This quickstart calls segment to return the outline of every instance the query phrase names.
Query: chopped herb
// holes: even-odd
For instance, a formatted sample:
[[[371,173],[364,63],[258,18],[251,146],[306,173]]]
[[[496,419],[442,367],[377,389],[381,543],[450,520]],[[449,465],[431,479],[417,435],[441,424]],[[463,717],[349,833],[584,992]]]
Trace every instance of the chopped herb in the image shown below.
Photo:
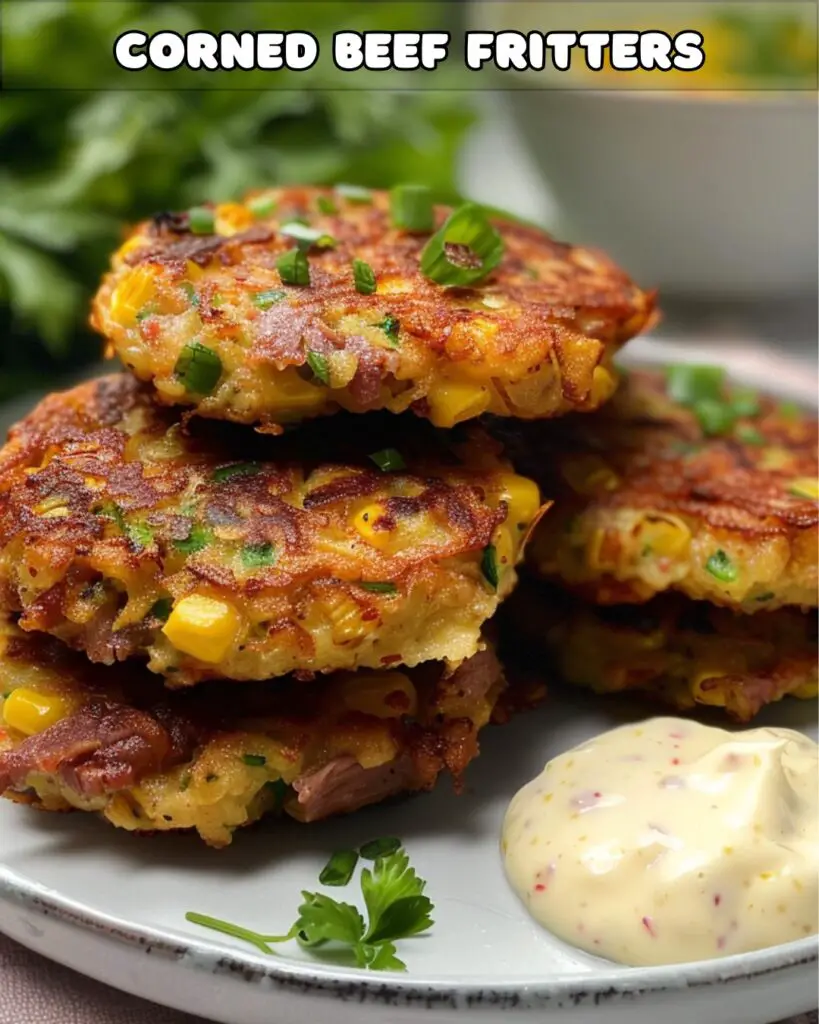
[[[335,186],[334,191],[352,204],[367,205],[371,204],[373,198],[371,190],[360,186],[348,184],[339,184]]]
[[[222,306],[224,302],[224,296],[219,292],[217,291],[212,294],[211,301],[211,306],[214,308],[218,308]]]
[[[284,290],[278,289],[269,289],[253,294],[252,299],[253,303],[260,309],[265,310],[285,299],[287,294]]]
[[[265,954],[272,954],[271,945],[296,939],[305,950],[314,951],[328,941],[348,947],[358,966],[371,970],[406,970],[406,965],[397,957],[395,943],[428,930],[434,924],[430,916],[434,907],[424,892],[426,884],[409,865],[407,854],[400,847],[396,852],[376,859],[372,871],[365,867],[360,874],[361,893],[367,912],[367,923],[356,907],[336,900],[323,893],[302,891],[303,902],[298,909],[298,917],[285,935],[264,935],[223,920],[192,912],[185,915],[187,921],[248,942]]]
[[[773,599],[775,597],[775,593],[771,591],[767,591],[762,594],[758,595],[755,599],[755,601],[760,602],[766,602]]]
[[[126,528],[126,524],[122,510],[115,502],[106,502],[94,509],[94,513],[106,519],[114,521],[120,530],[124,532]]]
[[[497,551],[494,544],[489,544],[483,550],[481,562],[481,570],[483,575],[487,582],[493,590],[497,590],[499,582],[499,570],[497,558]]]
[[[390,207],[391,219],[393,226],[412,232],[426,232],[434,229],[434,209],[431,190],[426,186],[413,184],[395,186],[390,193]]]
[[[680,364],[666,367],[666,389],[669,396],[684,406],[691,406],[703,399],[720,400],[725,376],[725,372],[722,368],[704,365],[686,364]]]
[[[400,321],[391,314],[387,314],[382,322],[374,325],[384,331],[393,346],[396,347],[399,345],[399,337]]]
[[[310,349],[307,353],[307,362],[314,376],[325,386],[329,386],[330,382],[330,376],[328,359],[323,355]]]
[[[387,448],[369,454],[368,458],[383,472],[399,471],[406,468],[406,463],[401,453],[396,448]]]
[[[213,210],[204,206],[192,207],[188,212],[188,216],[189,228],[192,233],[199,235],[204,235],[213,234],[215,229],[215,220]]]
[[[264,755],[251,753],[242,754],[242,761],[246,766],[261,767],[267,765],[267,759]]]
[[[267,567],[273,566],[277,559],[277,553],[272,543],[260,543],[258,544],[249,544],[244,546],[241,553],[241,560],[245,568],[251,569]]]
[[[188,281],[184,281],[179,286],[184,293],[190,304],[195,307],[199,307],[200,303],[199,297],[192,282]]]
[[[275,201],[271,196],[261,195],[248,200],[247,205],[248,210],[257,218],[266,217],[272,215],[275,210],[277,205]]]
[[[791,420],[797,420],[801,415],[801,409],[797,404],[791,401],[787,401],[779,404],[777,408],[778,414],[783,418]]]
[[[397,594],[397,587],[395,583],[388,581],[362,581],[357,582],[361,588],[374,593],[379,593],[393,595]]]
[[[448,286],[468,286],[481,281],[500,263],[504,252],[504,244],[502,238],[490,223],[479,205],[472,203],[466,203],[454,211],[440,229],[430,239],[422,251],[420,265],[423,275],[437,283]]]
[[[125,529],[126,535],[132,543],[141,548],[149,547],[153,542],[154,534],[150,527],[145,523],[140,522],[130,523],[126,522]]]
[[[752,417],[758,415],[760,410],[759,396],[755,390],[748,388],[737,388],[732,391],[730,399],[731,408],[736,416],[742,418]]]
[[[237,463],[217,468],[212,474],[212,480],[217,483],[221,483],[239,477],[246,477],[258,475],[262,471],[262,467],[259,463],[251,462],[245,462],[241,463]]]
[[[328,196],[319,196],[317,199],[317,207],[320,212],[326,215],[332,215],[337,214],[338,209],[335,203]]]
[[[709,557],[705,565],[706,570],[717,579],[722,582],[729,583],[735,581],[738,575],[737,568],[729,557],[722,549],[719,549]]]
[[[358,861],[358,853],[354,850],[342,850],[334,852],[319,876],[319,881],[322,885],[331,886],[346,886],[351,879]]]
[[[310,272],[309,263],[306,255],[299,247],[287,251],[278,258],[276,265],[283,283],[298,286],[310,286]]]
[[[223,369],[220,358],[213,350],[198,342],[192,342],[184,346],[174,368],[175,375],[184,385],[189,392],[206,395],[212,392],[220,380]]]
[[[319,230],[296,221],[292,221],[280,226],[280,233],[295,240],[302,249],[307,250],[314,246],[320,249],[334,248],[337,243],[333,237]]]
[[[704,433],[710,437],[726,435],[734,425],[736,418],[732,408],[726,403],[718,399],[703,398],[696,401],[693,405],[693,411]]]
[[[167,620],[171,612],[173,603],[170,598],[160,598],[152,605],[148,612],[148,616],[155,617],[163,621]]]
[[[363,844],[359,851],[362,858],[369,860],[375,860],[380,857],[391,855],[399,850],[401,846],[401,840],[395,837],[382,837]]]
[[[376,292],[377,288],[376,278],[372,267],[365,261],[355,258],[352,262],[354,283],[357,292],[361,294],[372,294]]]
[[[270,780],[265,783],[265,790],[273,793],[274,799],[274,809],[280,809],[283,804],[289,788],[282,778],[274,780]]]
[[[192,523],[190,529],[188,536],[184,539],[174,541],[174,547],[179,551],[188,555],[195,554],[202,550],[212,542],[214,538],[212,532],[204,526],[198,523]]]
[[[766,439],[760,431],[753,427],[740,424],[735,429],[735,437],[741,442],[749,445],[760,446],[766,444]]]

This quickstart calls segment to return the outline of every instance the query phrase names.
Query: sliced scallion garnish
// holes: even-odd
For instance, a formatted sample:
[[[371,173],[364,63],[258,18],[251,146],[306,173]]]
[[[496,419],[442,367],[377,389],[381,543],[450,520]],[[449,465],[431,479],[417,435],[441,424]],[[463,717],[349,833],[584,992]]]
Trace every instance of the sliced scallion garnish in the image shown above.
[[[174,369],[175,376],[181,381],[189,392],[206,395],[212,392],[220,380],[223,369],[221,361],[216,352],[199,342],[192,342],[184,346],[176,363]]]
[[[735,437],[741,442],[748,445],[757,446],[761,446],[766,443],[766,439],[760,431],[753,427],[740,424],[735,430]]]
[[[382,472],[390,472],[402,470],[406,468],[406,463],[401,453],[396,448],[386,448],[375,452],[370,453],[368,457],[374,462]]]
[[[221,483],[239,477],[245,477],[258,475],[262,471],[262,467],[259,463],[249,462],[242,462],[220,467],[213,471],[211,478],[215,483]]]
[[[669,396],[675,401],[687,407],[693,406],[696,402],[704,399],[719,400],[722,394],[725,372],[722,368],[704,365],[686,364],[677,364],[666,368],[666,389]]]
[[[247,544],[243,548],[241,554],[241,559],[244,567],[250,569],[270,567],[275,564],[277,557],[277,553],[272,543]]]
[[[365,261],[355,258],[352,262],[354,283],[357,292],[361,294],[372,294],[376,292],[377,286],[376,278],[372,267]]]
[[[499,582],[499,571],[497,555],[497,551],[494,544],[489,544],[483,550],[481,562],[481,571],[487,582],[493,590],[497,590]]]
[[[250,199],[247,203],[247,207],[254,217],[260,218],[272,215],[275,210],[277,205],[275,201],[272,197],[265,195],[261,195]]]
[[[722,549],[719,549],[710,556],[706,562],[705,567],[708,572],[717,579],[722,582],[729,583],[737,579],[738,571],[732,560]]]
[[[317,352],[311,350],[307,352],[307,362],[314,376],[325,386],[329,386],[330,382],[330,375],[328,359],[323,355]]]
[[[310,286],[310,272],[309,263],[306,255],[299,247],[283,253],[277,260],[276,265],[283,283],[298,286]]]
[[[242,760],[245,765],[257,767],[261,767],[266,765],[267,759],[264,755],[252,753],[247,753],[242,756]]]
[[[491,224],[480,206],[473,203],[466,203],[454,211],[440,229],[430,239],[422,251],[420,265],[422,273],[429,279],[446,286],[469,286],[485,278],[501,261],[504,251],[503,239]]]
[[[704,433],[709,437],[721,436],[727,434],[731,429],[736,421],[736,417],[731,407],[724,400],[709,398],[703,398],[693,403],[693,411]]]
[[[319,879],[320,884],[328,886],[344,886],[348,884],[352,876],[358,861],[358,853],[354,850],[342,850],[334,852],[320,874]]]
[[[213,209],[203,206],[192,207],[188,212],[188,218],[189,230],[193,233],[199,235],[213,234],[215,227],[215,219]]]
[[[148,611],[148,616],[155,617],[163,621],[167,620],[171,612],[173,604],[172,600],[168,597],[157,599]]]
[[[390,211],[392,224],[397,227],[410,232],[426,232],[434,229],[434,209],[431,190],[426,186],[414,184],[398,185],[390,192]]]
[[[182,553],[188,555],[195,554],[202,550],[212,542],[214,538],[213,533],[206,527],[198,523],[192,523],[187,537],[179,540],[174,540],[174,547]]]
[[[370,592],[391,595],[397,594],[397,588],[396,584],[390,581],[366,581],[362,580],[357,583],[361,588]]]
[[[295,240],[300,247],[307,249],[314,246],[319,249],[334,248],[336,244],[336,240],[328,234],[310,226],[297,221],[291,221],[281,226],[280,233]]]
[[[285,299],[287,294],[284,290],[278,289],[268,289],[263,291],[253,294],[252,299],[253,303],[260,309],[265,310]]]
[[[333,215],[337,213],[338,209],[335,203],[327,196],[320,195],[316,200],[318,211],[326,215]]]
[[[335,192],[352,204],[367,205],[372,203],[373,198],[371,190],[364,187],[351,184],[337,184],[334,189]]]
[[[359,851],[362,858],[369,860],[375,860],[381,857],[391,855],[401,848],[401,840],[395,837],[382,837],[363,844]]]
[[[740,418],[747,418],[757,416],[760,411],[760,405],[758,393],[750,388],[737,388],[732,391],[730,398],[730,405],[735,415]]]

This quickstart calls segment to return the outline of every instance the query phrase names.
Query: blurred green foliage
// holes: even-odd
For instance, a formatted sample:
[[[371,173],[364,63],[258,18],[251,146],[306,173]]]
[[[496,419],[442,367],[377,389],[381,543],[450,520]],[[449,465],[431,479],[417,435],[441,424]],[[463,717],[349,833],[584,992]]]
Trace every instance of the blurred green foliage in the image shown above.
[[[443,200],[453,196],[453,157],[471,116],[458,92],[334,91],[327,76],[324,91],[305,90],[297,72],[242,72],[242,90],[166,91],[177,79],[154,71],[162,91],[114,91],[110,86],[124,75],[115,68],[110,48],[119,32],[130,28],[214,31],[280,27],[282,9],[298,20],[299,0],[289,4],[44,0],[5,0],[3,7],[3,73],[15,89],[4,94],[0,116],[0,399],[99,354],[100,342],[85,329],[89,299],[125,224],[161,209],[183,208],[202,199],[232,198],[248,188],[269,183],[351,181],[376,187],[404,180],[427,182]],[[433,14],[445,19],[452,8],[446,3],[365,2],[310,4],[310,24],[298,26],[323,36],[342,26],[364,30],[429,27]],[[312,83],[323,85],[318,65]]]

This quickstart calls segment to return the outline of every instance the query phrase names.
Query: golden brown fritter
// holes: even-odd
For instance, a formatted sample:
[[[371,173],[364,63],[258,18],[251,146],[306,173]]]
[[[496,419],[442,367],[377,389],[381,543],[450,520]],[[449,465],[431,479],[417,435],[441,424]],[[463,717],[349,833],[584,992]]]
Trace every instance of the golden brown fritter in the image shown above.
[[[415,234],[392,226],[387,193],[373,192],[353,200],[329,189],[285,188],[255,194],[243,202],[212,206],[213,233],[193,234],[190,213],[162,214],[138,226],[118,252],[94,302],[92,322],[132,372],[153,384],[160,402],[190,406],[203,416],[247,423],[282,424],[337,411],[410,410],[445,428],[486,412],[533,419],[593,408],[608,398],[616,384],[609,360],[619,346],[650,323],[655,301],[602,254],[554,241],[536,228],[509,221],[494,221],[506,247],[500,266],[472,287],[443,287],[423,275],[418,261],[431,233]],[[317,238],[308,255],[310,282],[307,286],[284,284],[276,261],[297,243],[282,227]],[[375,275],[376,291],[362,295],[354,281],[353,260],[365,261]],[[439,227],[450,211],[442,207],[434,212]],[[192,225],[202,231],[201,208]]]
[[[95,665],[47,635],[24,633],[6,621],[0,631],[0,794],[51,811],[74,809],[98,812],[116,826],[138,832],[195,829],[206,843],[219,847],[231,842],[233,831],[270,812],[283,811],[304,822],[350,811],[401,792],[432,789],[440,773],[448,770],[457,784],[467,764],[478,754],[478,733],[495,713],[502,721],[519,700],[529,701],[538,695],[507,690],[500,665],[489,647],[448,675],[439,663],[402,671],[337,673],[308,685],[292,679],[226,688],[218,682],[169,693],[157,678],[135,663],[114,668]]]
[[[298,670],[304,673],[446,660],[456,664],[478,650],[481,627],[515,583],[515,568],[528,526],[538,514],[538,488],[509,471],[496,443],[474,430],[444,434],[412,418],[337,416],[330,431],[319,420],[283,438],[260,435],[243,427],[197,420],[186,427],[151,401],[150,390],[122,373],[47,398],[17,427],[0,455],[0,607],[22,612],[21,627],[51,633],[98,661],[109,663],[134,655],[149,657],[149,668],[167,675],[171,686],[212,678],[265,679]]]
[[[679,594],[663,594],[642,605],[592,606],[554,587],[526,580],[501,612],[501,637],[525,664],[537,664],[542,676],[544,652],[551,667],[567,681],[603,693],[633,691],[683,711],[703,706],[722,707],[733,719],[747,722],[764,706],[788,695],[805,699],[816,697],[819,689],[816,613],[787,608],[750,616],[704,602],[694,602]]]
[[[554,510],[542,521],[529,548],[530,562],[542,576],[557,578],[596,602],[613,604],[644,601],[667,588],[746,612],[766,611],[786,605],[815,607],[817,603],[817,546],[819,542],[819,507],[817,485],[817,425],[815,416],[725,383],[712,368],[671,368],[667,373],[633,370],[609,406],[593,415],[522,427],[517,437],[503,430],[517,468],[532,475],[555,501]],[[718,397],[693,399],[697,392],[713,390]],[[685,404],[668,396],[667,383],[673,393],[685,395]]]

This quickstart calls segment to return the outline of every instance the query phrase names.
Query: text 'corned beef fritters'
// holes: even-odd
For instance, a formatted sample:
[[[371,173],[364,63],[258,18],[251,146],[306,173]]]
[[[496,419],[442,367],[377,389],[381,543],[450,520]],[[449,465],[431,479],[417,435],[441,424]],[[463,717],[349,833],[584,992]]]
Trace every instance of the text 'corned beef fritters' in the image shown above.
[[[92,321],[131,372],[153,384],[160,402],[190,406],[206,417],[280,425],[337,411],[410,410],[444,428],[486,412],[531,419],[593,408],[610,396],[616,382],[609,360],[618,347],[650,323],[655,302],[601,253],[557,242],[538,229],[508,220],[492,220],[503,244],[503,259],[485,278],[467,287],[445,287],[421,272],[421,256],[433,230],[411,231],[397,226],[387,193],[288,187],[255,194],[242,203],[227,203],[178,214],[162,214],[138,226],[115,256],[94,303]],[[469,268],[477,257],[457,230],[458,242],[442,242],[442,253],[456,266]],[[451,211],[441,207],[429,213],[439,229]]]
[[[50,633],[102,663],[141,655],[174,686],[209,678],[264,679],[300,670],[303,674],[361,667],[382,668],[442,659],[455,665],[478,650],[481,627],[512,587],[525,535],[540,510],[537,486],[513,473],[500,456],[498,444],[474,429],[444,434],[419,421],[392,416],[336,417],[331,428],[317,421],[283,437],[263,436],[241,427],[196,420],[186,426],[151,401],[149,390],[125,374],[96,380],[46,399],[13,431],[0,455],[0,603],[7,611],[21,611],[21,627]]]
[[[592,606],[558,588],[526,579],[500,613],[501,635],[508,647],[541,666],[544,655],[563,680],[601,693],[634,692],[683,711],[705,706],[722,708],[737,721],[748,721],[764,706],[788,695],[805,699],[817,697],[819,682],[816,615],[788,607],[751,616],[673,593],[662,594],[642,605]]]
[[[787,606],[817,606],[817,546],[819,542],[819,505],[816,416],[727,383],[721,369],[680,365],[664,372],[632,370],[609,406],[589,416],[572,416],[548,424],[522,425],[518,434],[500,427],[518,469],[534,477],[555,501],[554,511],[543,519],[528,548],[531,565],[543,576],[555,578],[599,603],[641,602],[668,589],[749,613]]]
[[[205,842],[216,847],[230,843],[233,831],[270,812],[283,811],[306,822],[359,808],[402,792],[431,789],[442,770],[452,774],[457,784],[465,767],[478,754],[478,731],[493,718],[501,722],[522,703],[539,700],[540,693],[506,688],[502,670],[491,648],[480,651],[448,676],[440,663],[403,671],[340,673],[306,684],[289,677],[274,684],[251,683],[231,688],[229,698],[220,682],[178,691],[165,691],[159,679],[134,663],[114,668],[95,665],[49,636],[24,633],[6,621],[0,631],[0,794],[52,811],[75,809],[99,812],[116,826],[132,831],[196,830]]]

